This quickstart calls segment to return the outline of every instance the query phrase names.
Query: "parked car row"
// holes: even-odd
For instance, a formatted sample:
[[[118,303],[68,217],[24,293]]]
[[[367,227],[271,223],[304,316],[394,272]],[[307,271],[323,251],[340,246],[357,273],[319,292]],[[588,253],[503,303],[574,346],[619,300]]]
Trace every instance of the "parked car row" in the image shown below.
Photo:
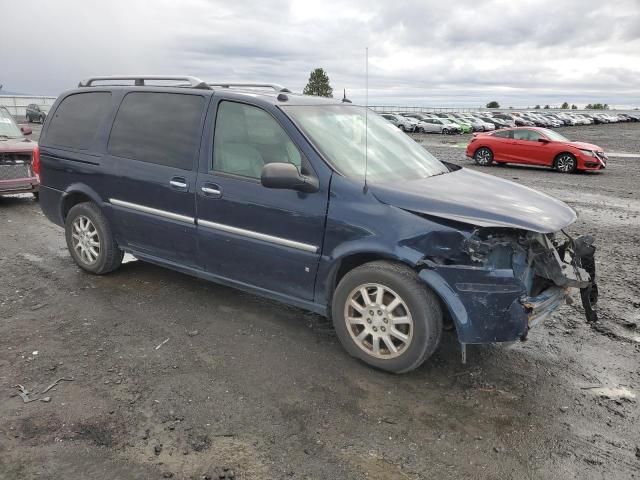
[[[640,113],[626,114],[600,113],[579,113],[561,112],[555,113],[535,110],[537,111],[511,112],[457,112],[453,113],[439,112],[423,112],[417,113],[385,112],[380,115],[405,132],[452,134],[493,131],[497,129],[517,127],[531,127],[556,128],[564,126],[569,126],[599,124],[623,122],[640,122]]]

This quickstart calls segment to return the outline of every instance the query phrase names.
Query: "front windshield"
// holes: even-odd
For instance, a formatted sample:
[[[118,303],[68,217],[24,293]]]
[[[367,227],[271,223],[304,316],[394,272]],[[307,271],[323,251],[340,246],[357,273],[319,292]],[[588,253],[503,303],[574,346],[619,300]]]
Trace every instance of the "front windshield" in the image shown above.
[[[551,140],[554,141],[566,142],[570,142],[570,140],[558,133],[554,131],[547,129],[541,129],[545,136]]]
[[[350,178],[363,178],[365,163],[365,107],[339,105],[293,106],[282,107],[316,147],[340,174]],[[428,177],[449,172],[448,168],[408,136],[392,124],[370,110],[367,116],[367,149],[368,153],[367,166],[367,181],[379,183]]]
[[[0,138],[17,138],[22,135],[17,125],[12,117],[6,109],[0,109]]]

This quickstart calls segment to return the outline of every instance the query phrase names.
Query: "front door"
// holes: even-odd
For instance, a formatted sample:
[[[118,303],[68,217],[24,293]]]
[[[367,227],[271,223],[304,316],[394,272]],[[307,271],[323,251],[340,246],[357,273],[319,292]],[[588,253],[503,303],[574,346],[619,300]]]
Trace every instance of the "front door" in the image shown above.
[[[514,160],[520,163],[536,165],[549,165],[547,158],[549,149],[548,144],[539,141],[542,136],[536,131],[528,129],[515,129],[513,132],[513,144],[511,149],[513,153]]]
[[[279,122],[287,120],[280,114],[280,120],[265,110],[254,105],[225,100],[212,107],[215,120],[212,154],[198,174],[196,189],[199,263],[211,273],[234,282],[305,300],[313,300],[314,281],[321,249],[328,198],[327,185],[321,185],[318,192],[312,193],[266,188],[260,182],[262,167],[271,162],[288,162],[294,164],[304,175],[315,175],[312,167]]]

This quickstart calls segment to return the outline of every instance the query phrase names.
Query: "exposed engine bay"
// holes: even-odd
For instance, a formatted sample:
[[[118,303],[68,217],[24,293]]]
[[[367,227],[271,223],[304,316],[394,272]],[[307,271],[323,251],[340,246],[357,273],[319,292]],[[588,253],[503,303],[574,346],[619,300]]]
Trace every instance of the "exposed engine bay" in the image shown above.
[[[563,231],[559,233],[565,238],[559,238],[559,234],[544,234],[532,232],[491,233],[478,229],[465,243],[464,247],[473,262],[495,268],[513,268],[516,275],[526,287],[527,294],[532,297],[538,296],[545,290],[554,286],[565,289],[572,288],[580,289],[582,302],[588,322],[597,321],[596,305],[598,297],[594,255],[596,249],[593,236],[585,235],[574,238]]]
[[[503,227],[473,227],[465,232],[460,229],[430,233],[428,239],[421,238],[419,242],[411,242],[414,248],[419,247],[425,255],[419,264],[421,278],[439,293],[444,300],[454,321],[461,344],[503,342],[526,339],[529,329],[547,318],[563,303],[572,303],[570,289],[579,289],[587,321],[592,322],[597,320],[596,306],[598,298],[594,255],[596,250],[593,237],[585,235],[574,238],[564,231],[548,234]]]

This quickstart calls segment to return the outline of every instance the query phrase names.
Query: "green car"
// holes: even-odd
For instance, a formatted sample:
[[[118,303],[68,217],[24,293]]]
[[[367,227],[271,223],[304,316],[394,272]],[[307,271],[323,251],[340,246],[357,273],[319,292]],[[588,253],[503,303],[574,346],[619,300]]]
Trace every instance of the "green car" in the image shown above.
[[[447,119],[456,124],[460,127],[461,131],[461,133],[469,133],[473,132],[473,128],[472,125],[458,118],[452,117],[447,117]]]

